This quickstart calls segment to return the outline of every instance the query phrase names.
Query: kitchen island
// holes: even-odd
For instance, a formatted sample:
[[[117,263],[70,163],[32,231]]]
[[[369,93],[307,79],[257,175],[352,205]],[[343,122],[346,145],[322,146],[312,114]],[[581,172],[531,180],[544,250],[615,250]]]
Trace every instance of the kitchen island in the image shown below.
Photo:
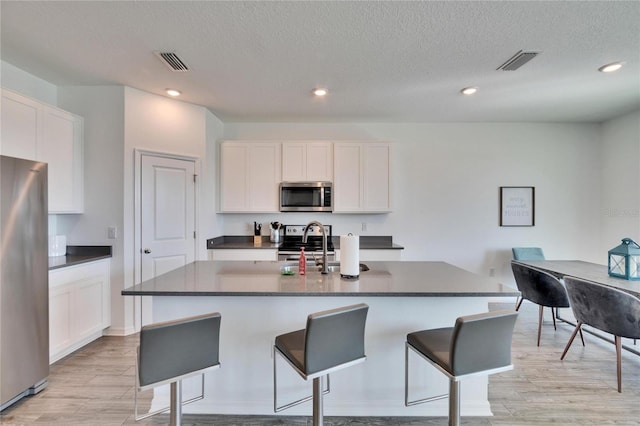
[[[272,344],[276,335],[304,328],[307,314],[323,310],[363,302],[370,306],[365,335],[367,362],[331,375],[331,393],[325,397],[325,415],[376,416],[447,416],[447,400],[404,408],[404,344],[407,333],[422,329],[453,326],[456,317],[488,311],[488,297],[516,297],[518,292],[489,278],[472,273],[443,262],[366,262],[370,270],[361,272],[359,279],[343,279],[337,271],[324,276],[309,265],[306,276],[281,274],[282,262],[224,262],[198,261],[124,290],[123,296],[151,296],[154,322],[217,311],[222,314],[220,349],[221,369],[207,375],[205,399],[185,407],[185,412],[231,414],[273,414]],[[463,384],[461,410],[463,416],[491,416],[487,392],[487,377],[467,379]],[[412,358],[415,375],[411,380],[413,395],[445,393],[449,387],[446,378],[425,363]],[[311,384],[303,381],[290,368],[279,368],[279,403],[311,394]],[[281,413],[285,415],[311,415],[311,404],[304,404]],[[185,399],[199,391],[199,380],[184,382]],[[152,410],[168,402],[168,391],[156,391]]]

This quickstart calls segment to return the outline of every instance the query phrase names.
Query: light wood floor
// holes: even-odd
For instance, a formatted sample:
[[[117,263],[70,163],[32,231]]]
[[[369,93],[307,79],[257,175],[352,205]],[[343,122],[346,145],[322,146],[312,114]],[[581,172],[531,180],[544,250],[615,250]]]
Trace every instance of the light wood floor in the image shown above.
[[[537,306],[524,302],[517,322],[513,343],[513,371],[490,376],[489,397],[495,417],[483,418],[463,418],[463,425],[545,425],[551,423],[561,425],[640,425],[640,357],[627,352],[623,353],[623,394],[616,392],[615,354],[613,346],[585,333],[586,348],[576,341],[563,362],[559,358],[572,330],[571,326],[563,324],[554,332],[549,314],[546,314],[541,346],[536,348]],[[52,366],[47,389],[39,394],[22,400],[1,413],[0,420],[1,425],[133,425],[134,358],[137,336],[123,337],[104,337]],[[186,425],[311,425],[310,417],[266,416],[203,416],[185,415],[182,423]],[[326,425],[447,425],[447,418],[418,418],[412,417],[376,418],[346,418],[326,417]],[[149,425],[167,424],[167,415],[160,415],[136,424]],[[491,309],[513,308],[511,304],[505,306],[494,304]]]

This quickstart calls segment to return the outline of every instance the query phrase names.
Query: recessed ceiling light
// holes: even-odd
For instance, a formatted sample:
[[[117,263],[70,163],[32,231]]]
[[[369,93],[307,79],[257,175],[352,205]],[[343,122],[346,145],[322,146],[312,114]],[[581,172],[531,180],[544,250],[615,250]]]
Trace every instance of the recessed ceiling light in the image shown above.
[[[323,88],[315,88],[312,92],[315,96],[322,97],[326,95],[327,95],[328,91],[327,89]]]
[[[167,89],[166,88],[166,92],[169,96],[176,97],[181,95],[181,92],[175,89],[169,89],[171,88]]]
[[[606,64],[597,69],[601,72],[605,72],[606,73],[618,71],[623,65],[623,63],[619,62],[613,62],[615,63]]]
[[[469,87],[463,88],[460,92],[461,94],[469,96],[474,94],[478,91],[478,87],[472,86],[474,87]]]

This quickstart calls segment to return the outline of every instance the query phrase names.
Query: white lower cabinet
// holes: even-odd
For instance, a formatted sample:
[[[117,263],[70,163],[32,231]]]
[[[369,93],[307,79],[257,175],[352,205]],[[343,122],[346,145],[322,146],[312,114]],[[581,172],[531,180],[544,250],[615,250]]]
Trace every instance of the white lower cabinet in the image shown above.
[[[359,252],[359,259],[361,262],[366,261],[400,261],[402,254],[402,250],[396,249],[361,249]],[[340,250],[336,248],[335,253],[336,261],[340,261]]]
[[[278,254],[276,249],[216,249],[214,250],[209,250],[209,260],[224,261],[278,261]]]
[[[110,326],[110,259],[105,259],[92,262],[53,270],[49,271],[49,315],[50,345],[49,352],[51,364],[103,335],[104,329]]]

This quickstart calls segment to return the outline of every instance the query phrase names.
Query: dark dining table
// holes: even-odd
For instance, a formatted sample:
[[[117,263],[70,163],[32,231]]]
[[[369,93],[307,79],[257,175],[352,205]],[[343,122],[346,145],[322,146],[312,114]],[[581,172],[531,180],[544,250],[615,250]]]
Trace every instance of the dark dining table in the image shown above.
[[[566,276],[572,276],[615,288],[632,294],[640,299],[640,281],[633,281],[609,276],[606,265],[576,260],[541,260],[537,261],[516,261],[519,263],[534,267],[550,273],[559,278]]]
[[[634,281],[613,277],[608,275],[608,269],[606,265],[576,260],[538,260],[536,261],[516,261],[519,263],[533,267],[547,272],[561,279],[566,276],[570,276],[590,281],[615,288],[629,293],[640,298],[640,281]],[[591,327],[583,327],[583,330],[593,335],[609,342],[613,343],[612,339],[602,332]],[[556,311],[556,318],[562,321],[575,326],[576,323],[561,316],[558,309]],[[622,345],[626,350],[640,356],[640,351],[628,345]],[[632,345],[635,346],[635,340]]]

